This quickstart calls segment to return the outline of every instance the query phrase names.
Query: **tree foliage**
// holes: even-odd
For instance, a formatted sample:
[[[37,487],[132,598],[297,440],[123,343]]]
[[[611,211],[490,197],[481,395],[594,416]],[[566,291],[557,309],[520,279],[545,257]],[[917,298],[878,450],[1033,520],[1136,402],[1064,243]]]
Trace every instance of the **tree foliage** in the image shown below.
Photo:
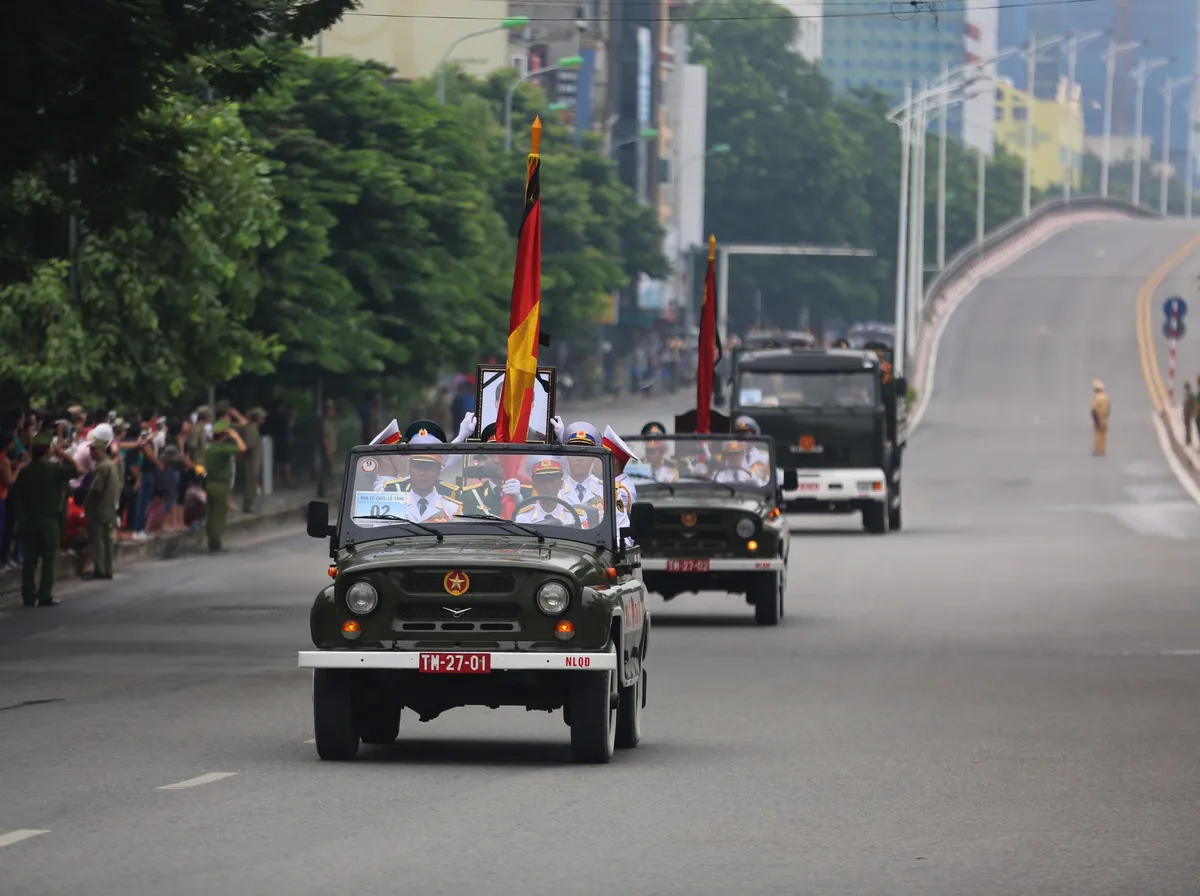
[[[0,44],[0,81],[8,86],[0,115],[0,231],[41,226],[60,201],[65,201],[99,233],[118,225],[131,209],[169,217],[181,208],[191,190],[201,186],[179,162],[189,147],[190,134],[174,117],[152,115],[166,101],[180,67],[198,58],[206,61],[206,78],[219,94],[244,98],[269,83],[277,71],[275,40],[307,39],[335,22],[359,0],[67,0],[53,3],[11,3]],[[19,281],[37,259],[55,250],[14,241],[0,242],[0,283]],[[22,173],[43,181],[46,203],[13,204],[9,185]],[[69,162],[76,166],[73,179],[66,173]]]
[[[712,0],[688,17],[694,23],[693,60],[709,66],[707,135],[710,145],[729,144],[731,152],[712,155],[707,163],[706,223],[722,242],[849,245],[876,250],[878,258],[739,258],[730,268],[730,327],[736,330],[753,325],[754,301],[739,301],[761,290],[764,324],[796,327],[802,307],[818,320],[890,318],[895,274],[900,174],[899,129],[885,120],[891,101],[871,89],[836,96],[829,81],[796,51],[797,21],[771,0]],[[975,239],[975,155],[951,138],[947,154],[946,257]],[[1020,214],[1021,176],[1020,163],[1000,151],[987,165],[987,226],[991,228]],[[931,133],[927,159],[927,260],[934,261],[936,244],[937,137]]]

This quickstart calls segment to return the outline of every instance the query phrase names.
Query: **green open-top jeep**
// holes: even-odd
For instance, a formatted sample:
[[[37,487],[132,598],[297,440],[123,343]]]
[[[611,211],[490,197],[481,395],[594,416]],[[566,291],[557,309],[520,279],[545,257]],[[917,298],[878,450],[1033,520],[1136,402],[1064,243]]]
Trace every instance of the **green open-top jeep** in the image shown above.
[[[357,755],[360,743],[389,744],[397,738],[402,708],[427,721],[458,706],[521,706],[530,710],[563,711],[576,761],[607,763],[616,748],[637,746],[646,694],[645,658],[650,629],[637,548],[627,547],[645,513],[633,512],[634,526],[619,532],[612,456],[592,446],[474,443],[457,445],[419,444],[357,447],[349,455],[342,499],[332,524],[327,503],[311,502],[307,533],[330,541],[332,583],[318,594],[309,618],[314,649],[299,652],[299,666],[313,669],[313,706],[317,752],[323,759],[348,760]]]

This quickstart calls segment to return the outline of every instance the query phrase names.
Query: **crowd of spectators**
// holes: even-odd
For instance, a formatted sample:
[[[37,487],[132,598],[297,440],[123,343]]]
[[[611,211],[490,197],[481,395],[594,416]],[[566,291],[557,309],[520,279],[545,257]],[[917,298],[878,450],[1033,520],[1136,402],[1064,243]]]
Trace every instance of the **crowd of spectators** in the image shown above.
[[[151,407],[134,413],[71,407],[62,412],[11,410],[0,418],[0,572],[21,567],[30,528],[26,520],[42,513],[42,508],[30,504],[31,494],[22,495],[21,477],[35,458],[35,444],[49,445],[48,461],[76,468],[61,496],[37,497],[38,502],[58,500],[61,524],[61,549],[71,554],[80,575],[91,560],[88,514],[108,516],[107,500],[94,493],[102,488],[116,505],[111,509],[113,541],[143,541],[157,534],[203,528],[206,511],[204,454],[213,437],[213,425],[222,418],[238,431],[248,446],[234,473],[237,486],[228,503],[246,512],[253,512],[261,491],[261,432],[267,414],[259,407],[244,415],[225,401],[212,408],[202,406],[187,414],[168,416]],[[291,484],[291,435],[295,411],[283,407],[272,422],[276,459],[284,485]],[[116,473],[97,478],[97,469],[109,457],[114,463]]]

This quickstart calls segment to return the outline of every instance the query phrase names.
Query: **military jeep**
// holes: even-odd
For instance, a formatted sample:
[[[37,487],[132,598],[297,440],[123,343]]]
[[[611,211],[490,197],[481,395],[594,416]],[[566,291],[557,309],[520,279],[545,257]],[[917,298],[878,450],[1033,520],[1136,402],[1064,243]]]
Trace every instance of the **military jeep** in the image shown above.
[[[323,760],[353,760],[362,744],[390,744],[397,738],[403,709],[426,722],[458,706],[515,706],[541,711],[562,710],[576,762],[607,763],[618,749],[639,744],[647,681],[645,665],[650,628],[637,548],[625,547],[635,528],[617,531],[613,461],[608,451],[585,446],[467,443],[461,444],[366,446],[352,450],[334,523],[327,503],[315,501],[309,505],[308,535],[330,541],[330,583],[318,594],[309,616],[313,649],[299,652],[299,667],[313,669],[313,709],[317,752]],[[567,486],[582,468],[596,485],[583,502]]]

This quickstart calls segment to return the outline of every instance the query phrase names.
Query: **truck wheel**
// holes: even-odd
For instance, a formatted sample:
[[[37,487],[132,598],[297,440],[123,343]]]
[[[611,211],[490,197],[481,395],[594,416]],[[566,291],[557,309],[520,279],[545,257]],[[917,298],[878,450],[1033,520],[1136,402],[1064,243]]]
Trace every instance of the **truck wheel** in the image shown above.
[[[315,669],[313,680],[313,696],[314,730],[318,755],[324,761],[349,761],[356,757],[360,745],[359,735],[355,730],[353,716],[353,673],[345,670],[327,669]]]
[[[639,744],[641,737],[641,715],[643,704],[644,680],[644,672],[639,672],[638,680],[634,685],[627,687],[623,686],[619,687],[619,704],[616,721],[616,734],[615,747],[623,749],[631,749]]]
[[[872,534],[886,534],[888,527],[888,505],[886,499],[885,502],[872,503],[863,508],[862,514],[864,530]]]
[[[760,573],[752,578],[749,596],[753,598],[755,609],[755,621],[757,625],[772,626],[778,625],[782,614],[782,597],[779,573]]]
[[[614,752],[617,726],[616,719],[619,703],[618,679],[616,670],[573,673],[575,680],[572,690],[570,712],[571,749],[574,761],[580,763],[602,764],[610,762]],[[616,653],[615,645],[610,652]]]
[[[362,742],[369,745],[391,745],[396,739],[399,732],[401,709],[381,703],[369,703],[355,707],[355,729]]]

